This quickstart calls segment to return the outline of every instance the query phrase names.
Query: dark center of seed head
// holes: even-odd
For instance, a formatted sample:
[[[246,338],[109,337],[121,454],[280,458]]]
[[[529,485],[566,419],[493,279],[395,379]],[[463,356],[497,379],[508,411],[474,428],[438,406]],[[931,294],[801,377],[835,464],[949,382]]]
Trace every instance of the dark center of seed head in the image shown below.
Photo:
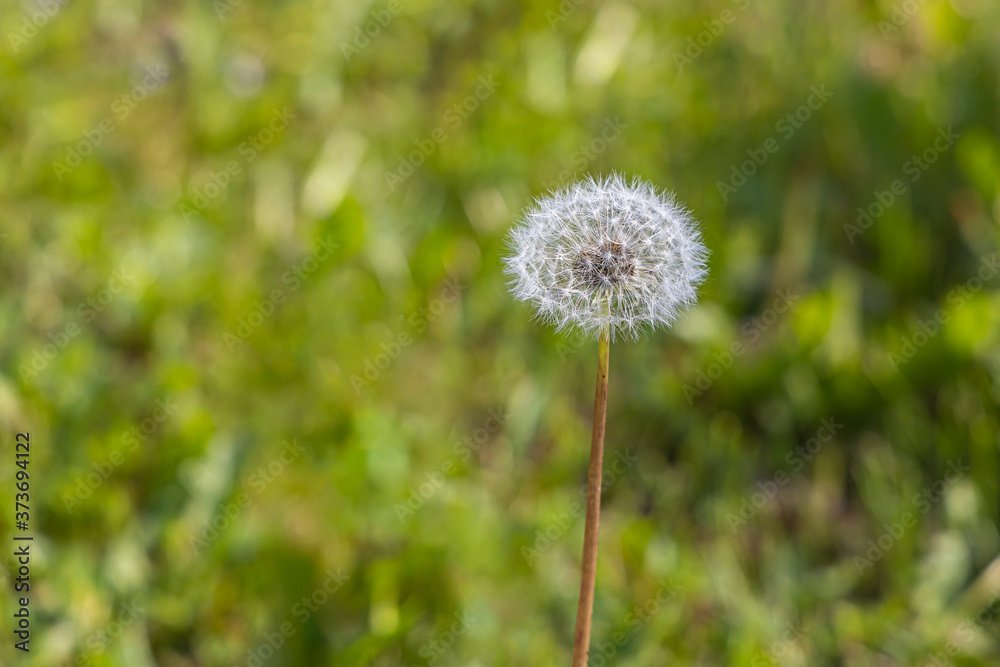
[[[573,265],[574,276],[587,287],[596,288],[608,287],[625,281],[636,273],[636,258],[633,252],[623,244],[615,241],[607,241],[597,245],[582,249]]]

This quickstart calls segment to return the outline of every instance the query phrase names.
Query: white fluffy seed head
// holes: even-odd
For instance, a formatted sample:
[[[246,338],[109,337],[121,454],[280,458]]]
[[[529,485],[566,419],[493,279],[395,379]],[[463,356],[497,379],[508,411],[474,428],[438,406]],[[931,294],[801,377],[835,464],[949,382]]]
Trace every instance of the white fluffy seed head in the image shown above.
[[[508,236],[511,255],[505,258],[505,271],[511,276],[510,289],[517,299],[534,303],[538,317],[564,331],[575,326],[594,339],[606,330],[611,337],[636,338],[645,331],[672,324],[680,311],[697,301],[696,287],[705,279],[707,251],[702,243],[695,219],[669,194],[660,192],[651,184],[635,179],[629,184],[619,175],[590,178],[538,199]]]

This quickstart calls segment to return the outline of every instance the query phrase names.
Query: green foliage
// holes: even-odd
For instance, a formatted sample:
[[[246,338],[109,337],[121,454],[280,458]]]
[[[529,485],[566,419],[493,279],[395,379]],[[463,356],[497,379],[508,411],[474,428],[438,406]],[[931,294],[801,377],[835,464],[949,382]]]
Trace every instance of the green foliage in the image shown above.
[[[32,432],[32,651],[27,656],[11,648],[16,565],[4,550],[3,665],[155,665],[567,665],[578,589],[596,343],[553,334],[508,296],[500,266],[505,232],[532,197],[582,174],[618,170],[673,190],[703,223],[711,271],[700,301],[671,332],[612,348],[605,487],[591,665],[990,665],[1000,660],[998,523],[1000,146],[998,6],[988,0],[824,3],[758,0],[608,3],[249,2],[175,3],[111,0],[99,3],[5,3],[0,10],[0,212],[0,406],[4,535],[14,536],[14,432]]]

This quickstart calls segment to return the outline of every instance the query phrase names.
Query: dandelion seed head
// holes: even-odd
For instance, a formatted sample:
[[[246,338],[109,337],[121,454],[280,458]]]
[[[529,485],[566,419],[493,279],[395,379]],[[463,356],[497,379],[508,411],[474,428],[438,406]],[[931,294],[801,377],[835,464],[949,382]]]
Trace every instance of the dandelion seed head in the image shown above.
[[[707,254],[695,220],[670,194],[662,193],[649,183],[636,179],[629,183],[617,173],[605,177],[589,178],[541,198],[528,208],[509,236],[510,255],[504,259],[512,293],[517,299],[533,303],[538,317],[562,330],[577,327],[592,338],[607,330],[611,337],[637,338],[642,332],[671,324],[682,310],[696,301],[698,285],[705,279]]]

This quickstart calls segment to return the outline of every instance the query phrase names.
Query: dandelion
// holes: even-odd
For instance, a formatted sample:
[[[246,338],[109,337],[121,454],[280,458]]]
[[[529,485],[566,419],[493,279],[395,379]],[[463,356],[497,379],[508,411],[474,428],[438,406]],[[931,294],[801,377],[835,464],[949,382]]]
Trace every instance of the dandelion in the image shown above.
[[[696,300],[696,287],[704,279],[706,252],[692,216],[669,195],[659,193],[652,185],[636,180],[629,184],[617,175],[581,182],[536,202],[510,237],[513,255],[506,259],[506,270],[512,277],[512,291],[517,299],[534,303],[538,317],[562,330],[578,327],[586,334],[596,338],[607,331],[612,340],[619,336],[635,340],[643,330],[671,324],[682,309]]]
[[[581,583],[574,641],[573,667],[586,666],[595,584],[610,342],[618,337],[636,340],[642,333],[673,323],[681,311],[696,301],[698,285],[705,279],[707,253],[692,215],[671,196],[638,179],[628,183],[617,173],[606,177],[589,179],[537,200],[510,234],[511,255],[505,259],[505,270],[511,277],[511,291],[517,299],[534,304],[538,318],[563,330],[578,328],[585,334],[599,340],[599,359],[590,460]]]

